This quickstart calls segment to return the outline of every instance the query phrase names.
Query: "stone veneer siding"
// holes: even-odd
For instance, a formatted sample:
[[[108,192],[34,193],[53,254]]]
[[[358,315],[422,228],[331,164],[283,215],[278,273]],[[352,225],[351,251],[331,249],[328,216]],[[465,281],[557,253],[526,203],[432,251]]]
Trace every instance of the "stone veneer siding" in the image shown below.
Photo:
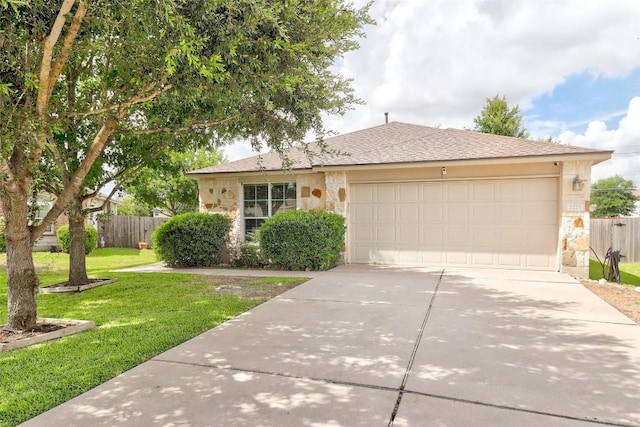
[[[239,206],[242,206],[242,188],[237,178],[228,178],[226,179],[203,179],[198,181],[200,204],[200,211],[208,213],[221,213],[229,216],[233,219],[231,234],[231,245],[237,243],[237,238],[241,235],[242,227]]]
[[[326,198],[326,210],[339,214],[346,218],[347,216],[347,176],[346,172],[339,171],[341,172],[325,172]]]
[[[592,163],[588,161],[563,162],[561,181],[561,193],[560,244],[560,271],[579,277],[588,277],[589,272],[590,244],[590,178]],[[578,191],[573,190],[573,183],[576,175],[582,184],[582,189]]]
[[[308,174],[298,175],[296,179],[297,199],[296,205],[298,209],[307,211],[310,210],[324,210],[326,207],[326,191],[324,175],[321,172],[316,174]]]

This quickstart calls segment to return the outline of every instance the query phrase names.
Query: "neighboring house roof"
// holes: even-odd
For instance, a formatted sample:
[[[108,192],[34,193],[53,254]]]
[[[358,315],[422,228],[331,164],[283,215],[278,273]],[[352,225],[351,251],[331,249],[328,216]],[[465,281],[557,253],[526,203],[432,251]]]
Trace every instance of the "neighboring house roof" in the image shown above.
[[[337,155],[321,154],[317,144],[311,143],[307,145],[309,151],[316,154],[311,159],[303,150],[293,149],[287,152],[289,159],[293,162],[292,169],[309,169],[316,167],[397,164],[423,162],[434,162],[459,160],[504,159],[545,156],[598,154],[605,155],[601,160],[609,159],[611,152],[542,141],[536,141],[477,132],[466,130],[436,128],[398,122],[392,122],[387,124],[324,139],[327,149],[341,153]],[[220,173],[229,173],[282,170],[282,160],[277,152],[270,152],[265,154],[255,156],[190,172],[189,175]]]

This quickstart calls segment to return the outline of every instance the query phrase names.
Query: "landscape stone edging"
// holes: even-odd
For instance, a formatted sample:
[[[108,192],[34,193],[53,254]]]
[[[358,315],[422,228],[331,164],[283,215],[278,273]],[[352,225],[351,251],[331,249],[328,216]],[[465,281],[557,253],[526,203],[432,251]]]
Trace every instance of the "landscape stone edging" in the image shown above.
[[[0,343],[0,352],[6,352],[30,346],[51,340],[60,338],[94,328],[96,327],[95,322],[87,320],[55,319],[51,318],[41,318],[37,320],[45,323],[66,322],[74,322],[78,324],[71,326],[67,326],[57,330],[17,341],[8,343]]]
[[[119,279],[106,279],[93,282],[85,285],[73,286],[46,287],[39,288],[39,292],[45,294],[55,293],[59,293],[78,292],[94,288],[100,286],[116,282]]]

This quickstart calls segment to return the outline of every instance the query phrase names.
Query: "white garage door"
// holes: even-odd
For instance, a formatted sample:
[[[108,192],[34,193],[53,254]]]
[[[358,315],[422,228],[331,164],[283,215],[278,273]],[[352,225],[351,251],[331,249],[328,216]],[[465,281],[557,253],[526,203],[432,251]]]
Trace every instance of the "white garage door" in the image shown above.
[[[353,263],[374,263],[408,265],[464,266],[553,270],[556,266],[557,235],[558,231],[557,182],[555,178],[528,179],[356,184],[351,185],[349,213],[349,261]]]

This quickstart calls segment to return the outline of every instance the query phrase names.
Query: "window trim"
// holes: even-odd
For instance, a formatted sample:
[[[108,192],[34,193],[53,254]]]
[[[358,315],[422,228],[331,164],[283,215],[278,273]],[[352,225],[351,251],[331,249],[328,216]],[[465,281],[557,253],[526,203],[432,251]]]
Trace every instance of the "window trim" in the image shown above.
[[[242,196],[243,194],[242,205],[243,234],[242,238],[246,240],[247,234],[247,220],[267,220],[273,216],[273,187],[279,185],[284,185],[288,186],[293,185],[295,188],[295,203],[294,207],[284,210],[293,210],[297,209],[298,194],[297,183],[296,181],[286,181],[282,182],[242,183]],[[246,216],[245,212],[247,200],[245,197],[245,187],[250,186],[256,187],[261,186],[267,186],[267,216],[260,216]],[[287,199],[286,193],[286,189],[282,200],[284,205]],[[257,202],[258,199],[252,199]]]

